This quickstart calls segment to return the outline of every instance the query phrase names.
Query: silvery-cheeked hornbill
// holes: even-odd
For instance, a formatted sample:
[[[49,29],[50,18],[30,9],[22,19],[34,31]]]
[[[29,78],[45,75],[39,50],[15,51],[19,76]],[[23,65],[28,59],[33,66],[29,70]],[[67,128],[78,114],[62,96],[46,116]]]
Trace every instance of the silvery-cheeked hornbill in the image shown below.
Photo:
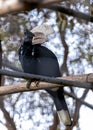
[[[27,30],[26,30],[24,34],[24,40],[19,49],[19,59],[20,61],[24,72],[32,74],[40,75],[44,76],[55,77],[61,77],[61,75],[57,59],[53,52],[49,50],[49,49],[45,47],[40,44],[34,44],[33,46],[32,41],[33,37],[35,36],[31,31]],[[58,88],[57,90],[47,89],[46,90],[52,97],[54,101],[57,111],[59,117],[62,122],[66,125],[71,125],[71,120],[69,114],[69,113],[66,102],[65,101],[63,93],[63,88]]]

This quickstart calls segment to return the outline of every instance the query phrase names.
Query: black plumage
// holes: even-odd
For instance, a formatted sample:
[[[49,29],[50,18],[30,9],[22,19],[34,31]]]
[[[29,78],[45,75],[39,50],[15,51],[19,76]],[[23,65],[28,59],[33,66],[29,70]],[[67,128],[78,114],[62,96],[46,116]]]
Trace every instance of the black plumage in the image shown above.
[[[51,51],[47,48],[43,46],[42,46],[39,44],[32,45],[32,39],[34,36],[35,35],[31,32],[27,30],[26,31],[24,34],[24,40],[19,50],[19,59],[21,63],[22,67],[24,71],[25,72],[27,73],[39,75],[53,77],[61,77],[61,75],[57,59],[53,52]],[[56,89],[55,91],[51,89],[47,89],[46,91],[51,95],[53,99],[59,116],[61,120],[62,120],[65,125],[71,125],[71,122],[68,110],[64,97],[63,93],[63,89],[61,88]]]

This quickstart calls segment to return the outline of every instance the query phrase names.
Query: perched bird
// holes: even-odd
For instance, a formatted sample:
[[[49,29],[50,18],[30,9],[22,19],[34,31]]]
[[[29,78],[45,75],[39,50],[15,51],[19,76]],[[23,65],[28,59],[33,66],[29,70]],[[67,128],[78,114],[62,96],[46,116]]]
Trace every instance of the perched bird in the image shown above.
[[[40,75],[44,76],[55,77],[61,77],[61,75],[57,59],[53,52],[49,50],[49,49],[45,47],[40,44],[32,44],[32,40],[35,36],[31,31],[27,30],[26,30],[24,34],[24,40],[22,44],[19,49],[19,59],[20,61],[24,72],[32,74]],[[46,90],[52,97],[54,101],[57,111],[59,117],[62,122],[66,125],[71,125],[71,120],[69,114],[69,113],[66,102],[65,101],[63,93],[63,88],[57,88],[56,90],[52,89],[46,89]]]

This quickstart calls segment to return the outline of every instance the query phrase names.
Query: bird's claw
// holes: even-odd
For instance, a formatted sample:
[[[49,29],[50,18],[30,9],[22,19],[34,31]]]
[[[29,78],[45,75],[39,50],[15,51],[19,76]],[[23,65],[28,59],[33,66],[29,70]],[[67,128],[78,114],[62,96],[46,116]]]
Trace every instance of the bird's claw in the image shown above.
[[[27,80],[26,88],[28,88],[29,89],[32,81],[30,79],[28,82]]]
[[[28,82],[27,80],[26,88],[28,88],[29,89],[32,82],[36,83],[35,84],[34,86],[38,87],[39,85],[39,81],[33,80],[29,80]]]
[[[35,81],[36,87],[40,86],[39,85],[39,81]]]

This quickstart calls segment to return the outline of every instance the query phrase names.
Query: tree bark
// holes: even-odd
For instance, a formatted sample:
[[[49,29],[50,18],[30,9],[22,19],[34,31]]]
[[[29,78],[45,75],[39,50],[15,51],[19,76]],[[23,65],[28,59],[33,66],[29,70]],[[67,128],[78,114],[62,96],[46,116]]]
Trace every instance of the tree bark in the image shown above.
[[[20,83],[12,85],[6,86],[1,86],[0,89],[0,95],[11,94],[20,92],[29,91],[33,91],[43,89],[49,88],[52,89],[50,88],[60,87],[64,87],[64,81],[66,82],[66,86],[69,86],[74,87],[79,86],[79,88],[82,88],[93,89],[93,74],[87,74],[81,75],[69,76],[57,78],[51,78],[47,77],[49,78],[46,77],[33,75],[20,72],[18,72],[19,75],[21,79],[21,77],[28,79],[26,78],[30,79],[31,79],[31,78],[36,80],[39,81],[38,87],[35,82],[32,82],[30,88],[31,89],[27,89],[26,87],[26,83]],[[13,72],[12,72],[13,73],[9,76],[18,77],[16,74],[15,76],[15,73],[17,74],[17,72]],[[7,73],[5,74],[4,75],[8,74],[7,75],[8,77],[9,73],[7,72],[11,72],[12,71],[4,71]],[[0,75],[2,71],[3,70],[0,70]],[[47,83],[43,81],[47,81],[48,83]],[[49,83],[50,82],[52,81],[52,83]],[[42,81],[44,82],[39,82]],[[63,81],[63,85],[62,83]],[[27,76],[29,77],[26,77]],[[74,86],[75,85],[77,86]]]
[[[47,2],[47,0],[44,2],[45,1],[41,2],[38,2],[38,0],[33,1],[27,0],[19,1],[21,0],[15,0],[12,2],[8,4],[5,4],[8,2],[2,0],[1,2],[2,5],[0,7],[0,16],[10,13],[15,13],[23,11],[30,11],[36,8],[45,8],[60,12],[61,13],[63,13],[67,15],[75,17],[81,19],[88,21],[93,22],[93,16],[89,15],[90,14],[85,14],[81,12],[78,12],[72,9],[70,9],[63,7],[62,6],[57,4],[53,4],[53,3],[57,3],[61,1],[59,0],[58,2],[57,0],[51,1],[53,0],[49,1],[49,0]],[[2,1],[3,1],[3,5],[2,2]]]
[[[50,86],[46,86],[46,88],[52,88],[57,86],[55,85],[56,86],[52,86],[52,84],[56,84],[61,86],[58,87],[67,86],[76,87],[89,89],[93,89],[93,74],[86,74],[86,80],[83,82],[75,81],[71,80],[67,80],[66,76],[65,79],[49,77],[45,76],[37,75],[27,73],[19,72],[15,71],[17,72],[13,71],[5,70],[0,69],[0,74],[2,75],[11,76],[17,78],[21,78],[35,80],[36,82],[36,80],[40,82],[40,81],[45,82],[52,83],[51,86],[49,87]],[[45,89],[42,85],[42,88],[40,88],[41,89]],[[91,81],[91,82],[88,81],[92,80]],[[90,80],[89,78],[90,76]],[[38,90],[39,88],[38,86]]]

